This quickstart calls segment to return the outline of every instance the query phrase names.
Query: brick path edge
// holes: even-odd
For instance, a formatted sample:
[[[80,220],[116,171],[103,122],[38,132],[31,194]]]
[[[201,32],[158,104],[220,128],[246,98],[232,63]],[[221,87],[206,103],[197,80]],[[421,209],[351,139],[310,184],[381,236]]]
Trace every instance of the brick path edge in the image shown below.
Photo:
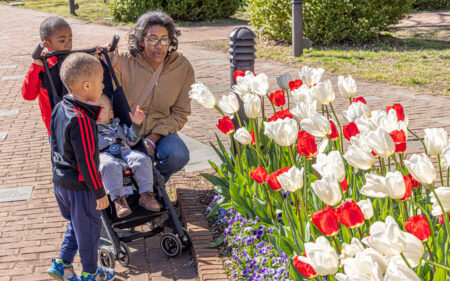
[[[221,281],[228,281],[229,280],[222,261],[219,255],[218,249],[213,248],[211,249],[205,247],[210,243],[214,242],[213,237],[209,229],[202,205],[198,200],[197,195],[192,194],[192,189],[186,188],[187,189],[177,188],[177,194],[178,202],[184,219],[186,223],[186,227],[192,238],[192,251],[197,263],[198,277],[200,281],[208,281],[212,280]]]

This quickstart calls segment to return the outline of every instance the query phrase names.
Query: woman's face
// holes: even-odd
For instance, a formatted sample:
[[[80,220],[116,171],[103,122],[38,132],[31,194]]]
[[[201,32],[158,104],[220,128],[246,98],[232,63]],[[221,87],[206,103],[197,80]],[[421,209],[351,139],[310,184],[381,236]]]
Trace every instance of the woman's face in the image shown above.
[[[166,28],[160,25],[153,25],[148,28],[147,32],[144,37],[142,42],[139,44],[144,48],[144,52],[148,60],[156,64],[159,64],[163,62],[167,54],[169,47],[170,39],[169,41],[169,36],[168,32]]]

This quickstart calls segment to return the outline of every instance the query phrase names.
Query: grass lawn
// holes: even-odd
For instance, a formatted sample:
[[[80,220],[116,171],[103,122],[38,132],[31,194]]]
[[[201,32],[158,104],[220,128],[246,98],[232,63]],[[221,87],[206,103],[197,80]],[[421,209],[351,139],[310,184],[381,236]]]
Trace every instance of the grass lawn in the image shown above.
[[[423,91],[450,95],[450,28],[410,28],[396,31],[381,37],[380,42],[361,46],[349,46],[343,45],[323,47],[319,46],[304,51],[304,55],[298,59],[291,56],[291,46],[270,43],[257,44],[257,57],[275,61],[297,65],[300,67],[306,65],[324,68],[328,71],[343,75],[352,75],[353,77],[411,87]],[[227,40],[201,42],[201,46],[228,51]]]

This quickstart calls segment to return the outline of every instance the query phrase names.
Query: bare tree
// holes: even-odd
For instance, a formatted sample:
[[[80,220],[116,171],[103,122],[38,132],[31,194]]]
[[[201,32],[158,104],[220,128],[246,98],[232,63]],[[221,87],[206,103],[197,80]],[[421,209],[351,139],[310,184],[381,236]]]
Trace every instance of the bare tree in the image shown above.
[[[77,14],[75,12],[76,9],[78,9],[78,5],[76,3],[75,5],[75,0],[69,0],[70,14],[77,16]]]

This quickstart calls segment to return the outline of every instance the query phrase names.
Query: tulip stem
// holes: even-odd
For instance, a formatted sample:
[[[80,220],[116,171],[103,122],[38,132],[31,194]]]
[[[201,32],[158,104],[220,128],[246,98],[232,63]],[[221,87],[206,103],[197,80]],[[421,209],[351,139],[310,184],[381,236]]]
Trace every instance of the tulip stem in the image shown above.
[[[270,196],[269,195],[267,188],[265,184],[263,184],[263,187],[265,191],[267,198],[270,208],[273,220],[277,220],[276,219],[274,215],[273,209]]]
[[[437,154],[437,160],[439,168],[440,175],[441,185],[444,185],[444,181],[443,176],[441,163],[440,156],[441,155]]]
[[[380,157],[382,162],[383,168],[383,176],[386,176],[386,167],[384,158]]]
[[[334,116],[336,119],[337,124],[338,124],[340,136],[340,141],[341,145],[340,146],[342,150],[342,153],[344,148],[343,143],[343,136],[342,132],[343,133],[341,125],[339,120],[335,112],[333,105],[331,103],[329,104]]]
[[[409,263],[403,253],[400,253],[401,256],[406,264],[410,269],[414,271],[414,270]]]
[[[447,271],[450,271],[450,268],[441,264],[435,262],[424,258],[422,258],[422,260],[437,267],[441,268]]]
[[[335,236],[332,236],[333,239],[336,246],[336,249],[338,253],[339,256],[341,253],[338,243]]]
[[[238,112],[234,112],[236,113],[234,114],[236,117],[238,121],[239,127],[242,128],[242,124],[240,118],[238,114]]]
[[[349,98],[349,104],[352,104],[352,98]]]
[[[425,144],[421,138],[408,128],[407,127],[408,132],[410,132],[414,137],[422,143],[425,153],[425,154],[429,155],[428,154]]]
[[[296,164],[292,150],[292,147],[291,146],[287,146],[287,148],[289,152],[290,159],[292,163],[292,167],[296,166]]]
[[[433,261],[434,263],[434,259],[433,256],[431,252],[431,250],[428,244],[428,240],[425,244],[427,248],[428,252],[430,256],[432,262]],[[434,271],[435,269],[433,265]]]
[[[233,142],[235,147],[236,147],[238,160],[239,164],[238,163],[240,173],[243,174],[242,162],[241,158],[240,151],[239,143],[230,135],[231,138]]]
[[[215,104],[215,108],[222,116],[223,118],[225,115],[221,109],[216,105]]]
[[[267,167],[265,162],[263,158],[256,147],[254,145],[250,145],[251,148],[254,149],[260,159],[262,160],[264,167]]]
[[[357,229],[360,237],[358,238],[361,239],[363,238],[362,232],[360,226],[358,226]]]
[[[286,93],[287,97],[288,109],[290,108],[290,92],[287,88]]]
[[[402,205],[403,205],[405,210],[406,216],[405,220],[408,220],[409,219],[409,215],[406,202],[400,201]]]
[[[266,94],[267,98],[268,98],[270,103],[272,106],[274,113],[276,113],[276,109],[274,105],[270,99],[269,96],[269,94]]]
[[[393,154],[392,157],[394,160],[397,170],[401,170],[401,169],[396,157],[396,154]]]

